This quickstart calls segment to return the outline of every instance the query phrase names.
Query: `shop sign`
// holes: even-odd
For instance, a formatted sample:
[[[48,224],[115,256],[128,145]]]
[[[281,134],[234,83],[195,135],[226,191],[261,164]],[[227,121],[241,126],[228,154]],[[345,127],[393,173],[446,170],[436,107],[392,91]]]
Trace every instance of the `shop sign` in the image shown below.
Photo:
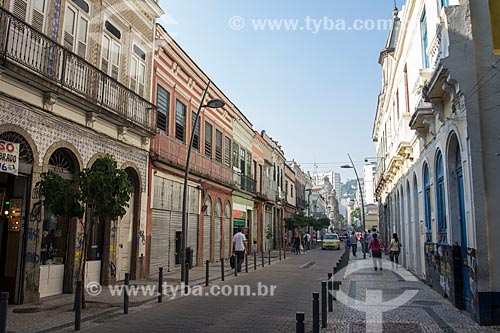
[[[8,142],[9,141],[0,140],[0,172],[8,173],[18,175],[19,161],[19,156],[20,144],[16,143]]]

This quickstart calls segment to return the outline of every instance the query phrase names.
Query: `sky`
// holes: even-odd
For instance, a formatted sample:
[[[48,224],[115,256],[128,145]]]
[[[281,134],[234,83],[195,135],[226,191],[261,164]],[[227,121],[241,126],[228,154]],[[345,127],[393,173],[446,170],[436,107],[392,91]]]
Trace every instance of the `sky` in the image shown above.
[[[318,172],[341,172],[342,182],[356,177],[351,169],[340,169],[340,165],[348,163],[350,154],[361,177],[364,158],[376,156],[375,146],[371,138],[378,96],[381,89],[381,68],[378,62],[378,57],[386,42],[390,25],[385,23],[392,18],[393,0],[252,0],[159,0],[166,14],[159,21],[184,50],[251,122],[256,131],[264,130],[283,147],[287,160],[294,160],[312,174],[316,163]]]

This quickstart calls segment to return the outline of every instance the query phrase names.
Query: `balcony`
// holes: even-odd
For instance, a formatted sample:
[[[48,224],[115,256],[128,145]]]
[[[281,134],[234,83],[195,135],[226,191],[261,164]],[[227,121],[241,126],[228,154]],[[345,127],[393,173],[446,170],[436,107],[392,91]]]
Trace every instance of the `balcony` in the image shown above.
[[[57,91],[61,88],[102,109],[107,111],[116,124],[121,125],[128,122],[150,133],[154,133],[155,119],[156,114],[153,105],[85,60],[49,38],[4,9],[0,6],[0,57],[5,65],[9,62],[52,84],[52,89]],[[20,75],[27,76],[26,71]]]
[[[249,177],[245,175],[238,172],[233,172],[233,177],[235,184],[239,189],[247,191],[247,192],[256,193],[256,181]]]
[[[155,138],[152,144],[152,159],[171,165],[181,170],[185,169],[187,153],[187,145],[172,137],[168,136],[163,133],[158,133]],[[232,170],[226,166],[209,158],[197,150],[193,149],[191,153],[190,166],[190,173],[198,175],[210,180],[232,187],[233,186],[232,175]]]

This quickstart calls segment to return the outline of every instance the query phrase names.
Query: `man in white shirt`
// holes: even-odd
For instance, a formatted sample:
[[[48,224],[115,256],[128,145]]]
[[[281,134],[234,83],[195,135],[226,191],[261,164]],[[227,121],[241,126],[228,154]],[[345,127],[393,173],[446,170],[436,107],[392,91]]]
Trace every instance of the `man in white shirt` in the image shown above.
[[[241,228],[237,228],[237,232],[233,237],[233,252],[235,253],[237,260],[237,264],[238,272],[240,272],[242,263],[243,262],[246,249],[246,244],[245,246],[246,239],[245,235],[241,232]]]

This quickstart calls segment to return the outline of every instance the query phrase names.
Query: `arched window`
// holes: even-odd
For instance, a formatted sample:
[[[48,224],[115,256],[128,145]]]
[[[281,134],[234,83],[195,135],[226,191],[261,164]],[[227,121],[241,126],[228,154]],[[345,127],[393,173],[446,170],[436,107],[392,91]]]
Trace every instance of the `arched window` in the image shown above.
[[[429,169],[427,164],[425,164],[423,172],[424,186],[424,208],[425,220],[426,242],[432,242],[432,234],[431,213],[431,207],[430,190],[431,186],[429,176]]]
[[[438,151],[436,162],[436,192],[437,210],[438,232],[440,235],[439,243],[446,243],[447,226],[446,215],[445,185],[444,180],[444,171],[442,155],[440,151]]]

